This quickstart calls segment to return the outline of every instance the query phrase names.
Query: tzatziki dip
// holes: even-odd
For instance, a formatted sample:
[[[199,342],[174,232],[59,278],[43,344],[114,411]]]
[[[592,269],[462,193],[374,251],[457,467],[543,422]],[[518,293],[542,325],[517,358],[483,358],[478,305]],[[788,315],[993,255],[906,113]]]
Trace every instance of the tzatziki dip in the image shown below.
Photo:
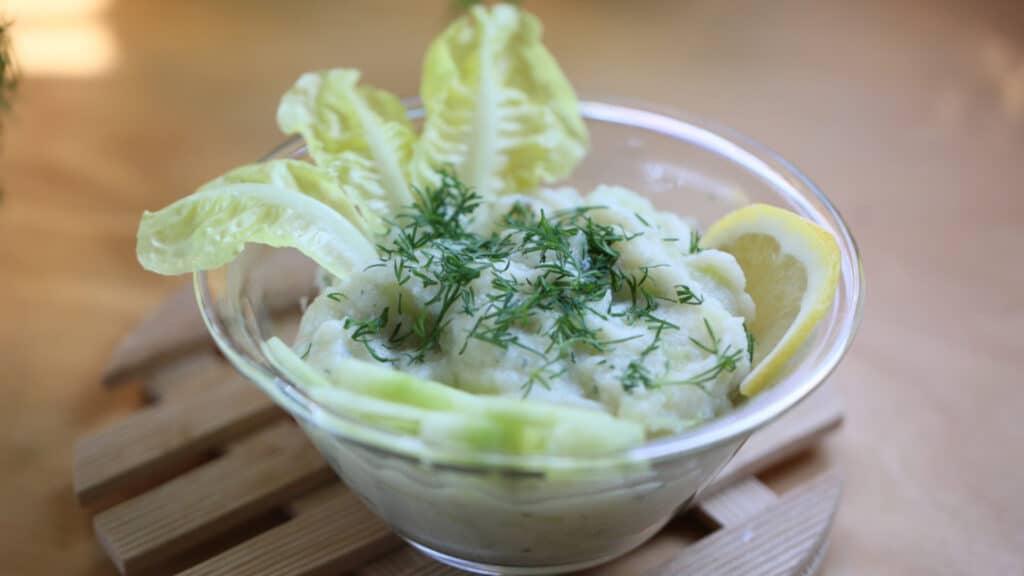
[[[305,312],[294,349],[325,373],[340,372],[339,360],[352,358],[379,364],[479,395],[519,398],[601,411],[642,425],[650,436],[677,433],[728,409],[753,355],[745,322],[755,311],[740,268],[731,254],[699,248],[694,225],[673,214],[656,211],[649,201],[623,188],[602,185],[584,197],[572,188],[543,189],[529,195],[508,195],[487,203],[448,173],[439,186],[426,191],[420,201],[394,217],[380,249],[379,260],[342,278],[326,277],[321,293]]]

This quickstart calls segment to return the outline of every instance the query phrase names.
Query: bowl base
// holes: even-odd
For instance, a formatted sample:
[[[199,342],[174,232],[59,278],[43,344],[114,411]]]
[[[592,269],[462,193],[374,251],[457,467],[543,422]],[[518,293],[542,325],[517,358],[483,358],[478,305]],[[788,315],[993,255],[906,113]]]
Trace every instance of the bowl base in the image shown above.
[[[572,573],[603,564],[627,553],[630,549],[619,551],[609,555],[582,562],[555,566],[508,566],[476,562],[455,557],[438,551],[407,538],[403,538],[414,548],[433,559],[444,564],[470,573],[497,576],[535,576]]]

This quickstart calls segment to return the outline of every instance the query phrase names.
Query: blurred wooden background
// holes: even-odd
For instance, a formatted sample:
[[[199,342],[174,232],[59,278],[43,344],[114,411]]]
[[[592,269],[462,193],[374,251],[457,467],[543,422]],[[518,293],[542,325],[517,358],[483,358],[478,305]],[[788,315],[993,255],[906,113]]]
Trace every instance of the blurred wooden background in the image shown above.
[[[847,404],[846,427],[801,466],[810,474],[831,462],[844,469],[846,487],[824,574],[1024,574],[1024,428],[1019,417],[1024,401],[1023,275],[1024,219],[1024,4],[1018,0],[967,2],[781,0],[777,1],[527,1],[546,23],[546,41],[581,94],[641,99],[686,109],[747,133],[783,154],[816,180],[844,212],[862,248],[869,287],[860,339],[834,378]],[[72,438],[130,411],[139,399],[131,386],[109,393],[100,388],[99,374],[113,343],[182,280],[146,274],[134,261],[134,237],[140,211],[160,207],[225,169],[256,158],[280,140],[273,117],[278,96],[302,70],[338,65],[360,67],[368,81],[403,95],[415,94],[422,50],[452,14],[447,0],[356,2],[329,1],[5,0],[0,12],[14,19],[24,77],[14,114],[6,119],[0,166],[0,363],[4,379],[0,407],[0,555],[3,574],[112,574],[69,490]]]

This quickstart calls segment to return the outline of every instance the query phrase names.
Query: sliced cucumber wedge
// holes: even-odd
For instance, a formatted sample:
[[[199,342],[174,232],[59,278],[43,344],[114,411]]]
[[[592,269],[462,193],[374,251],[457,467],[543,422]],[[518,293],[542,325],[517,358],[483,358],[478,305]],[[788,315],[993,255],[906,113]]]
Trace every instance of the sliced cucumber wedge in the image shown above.
[[[598,411],[512,398],[473,395],[437,382],[418,378],[409,374],[353,359],[341,360],[328,375],[301,360],[281,339],[273,338],[265,344],[265,352],[279,370],[300,382],[312,397],[333,410],[398,432],[417,435],[424,440],[442,446],[476,452],[494,452],[506,454],[562,456],[601,456],[623,451],[644,443],[644,428],[638,423],[622,420]]]

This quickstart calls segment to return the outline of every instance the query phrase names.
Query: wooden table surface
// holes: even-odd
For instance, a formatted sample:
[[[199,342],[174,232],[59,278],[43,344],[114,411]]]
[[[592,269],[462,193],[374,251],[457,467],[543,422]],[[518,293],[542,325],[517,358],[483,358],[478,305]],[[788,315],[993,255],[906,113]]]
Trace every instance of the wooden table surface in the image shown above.
[[[774,2],[550,1],[527,2],[546,22],[548,43],[581,93],[636,98],[683,108],[741,130],[776,149],[806,171],[836,201],[861,244],[868,285],[867,307],[857,343],[834,378],[848,407],[845,428],[804,464],[809,473],[833,463],[845,472],[845,494],[825,566],[827,574],[1024,574],[1024,431],[1019,414],[1024,404],[1024,312],[1020,287],[1024,280],[1024,4],[1014,0],[971,3],[791,0]],[[14,115],[7,118],[0,167],[5,194],[0,209],[0,356],[5,390],[0,405],[0,561],[3,574],[113,574],[70,492],[72,439],[134,408],[139,394],[131,386],[110,392],[99,385],[101,370],[114,342],[182,280],[146,274],[134,259],[134,236],[140,211],[162,206],[224,169],[254,159],[280,140],[273,121],[277,97],[301,71],[334,65],[359,66],[371,82],[403,95],[415,93],[422,50],[451,14],[446,0],[360,3],[323,0],[298,3],[240,0],[209,2],[8,0],[0,11],[15,17],[24,78]]]

